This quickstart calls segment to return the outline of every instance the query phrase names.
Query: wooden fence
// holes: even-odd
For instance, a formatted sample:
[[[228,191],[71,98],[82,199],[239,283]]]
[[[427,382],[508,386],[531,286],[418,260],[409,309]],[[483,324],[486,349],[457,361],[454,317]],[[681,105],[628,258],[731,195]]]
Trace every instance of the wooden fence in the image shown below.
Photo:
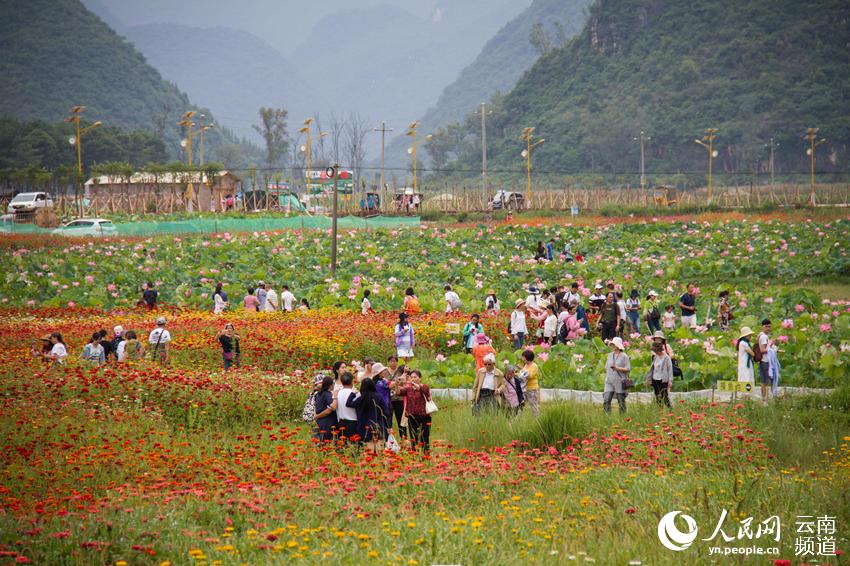
[[[60,195],[54,198],[57,215],[62,218],[107,216],[115,214],[169,214],[186,210],[185,196],[180,190],[137,194],[116,193],[77,200],[73,195]],[[653,190],[596,188],[582,189],[564,187],[560,189],[547,188],[533,191],[527,208],[531,210],[569,210],[575,205],[581,212],[621,207],[625,209],[636,207],[660,208],[655,199]],[[728,186],[714,188],[713,205],[719,208],[747,208],[768,205],[787,207],[808,204],[810,197],[810,186],[801,184],[786,184],[771,186]],[[486,198],[479,187],[454,187],[445,187],[435,193],[425,193],[419,208],[405,211],[388,195],[382,195],[379,213],[384,214],[417,214],[423,212],[463,213],[489,210],[489,194]],[[825,184],[816,186],[816,202],[820,205],[850,207],[850,184]],[[707,202],[707,189],[701,189],[677,192],[677,201],[670,209],[704,206]],[[360,195],[340,195],[339,200],[340,215],[360,213]],[[257,202],[259,210],[287,212],[273,199]],[[330,197],[314,198],[310,205],[319,204],[322,213],[330,212]],[[4,211],[10,198],[0,199],[0,205]]]

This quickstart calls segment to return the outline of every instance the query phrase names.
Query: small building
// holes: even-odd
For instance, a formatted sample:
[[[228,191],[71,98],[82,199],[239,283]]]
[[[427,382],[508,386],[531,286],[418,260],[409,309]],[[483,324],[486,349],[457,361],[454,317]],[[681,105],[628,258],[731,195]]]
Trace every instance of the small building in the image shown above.
[[[220,171],[209,180],[205,172],[184,173],[180,172],[168,172],[156,174],[145,172],[134,172],[129,178],[118,175],[105,175],[89,179],[85,184],[85,196],[89,199],[105,196],[147,196],[156,197],[168,194],[183,195],[187,192],[187,185],[191,181],[194,193],[198,200],[199,209],[203,211],[223,210],[223,200],[229,195],[235,196],[241,189],[241,180],[229,171]]]

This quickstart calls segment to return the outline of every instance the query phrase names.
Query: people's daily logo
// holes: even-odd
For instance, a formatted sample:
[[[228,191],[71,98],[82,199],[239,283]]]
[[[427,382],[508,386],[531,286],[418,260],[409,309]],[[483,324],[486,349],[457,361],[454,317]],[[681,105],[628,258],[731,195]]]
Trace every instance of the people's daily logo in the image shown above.
[[[663,516],[659,522],[657,531],[660,542],[667,548],[674,551],[682,551],[690,547],[696,538],[698,533],[698,529],[697,524],[694,518],[677,510],[678,511],[672,511]],[[685,524],[686,528],[683,532],[675,525],[676,516],[680,516]]]

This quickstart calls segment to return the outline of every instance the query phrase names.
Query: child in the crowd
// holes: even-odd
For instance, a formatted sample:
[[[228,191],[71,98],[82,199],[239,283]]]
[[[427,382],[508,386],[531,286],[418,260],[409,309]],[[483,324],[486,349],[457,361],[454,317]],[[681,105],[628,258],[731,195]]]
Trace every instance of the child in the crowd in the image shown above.
[[[662,316],[662,325],[665,330],[674,330],[676,326],[676,317],[673,305],[668,305],[665,307],[665,311]]]

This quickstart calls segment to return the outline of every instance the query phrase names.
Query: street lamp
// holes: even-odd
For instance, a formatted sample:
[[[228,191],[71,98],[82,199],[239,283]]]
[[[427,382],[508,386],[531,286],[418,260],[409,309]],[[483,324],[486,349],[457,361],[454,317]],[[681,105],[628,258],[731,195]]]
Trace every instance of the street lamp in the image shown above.
[[[707,197],[709,205],[712,201],[713,193],[712,172],[713,158],[718,156],[718,152],[713,149],[713,141],[718,130],[715,128],[707,128],[705,136],[701,139],[695,139],[694,142],[700,145],[707,149],[708,153],[708,178]]]
[[[648,136],[645,136],[644,132],[640,130],[640,134],[639,138],[633,138],[633,141],[640,141],[640,189],[646,189],[645,164],[645,151],[644,147],[645,141],[650,141],[652,138]]]
[[[64,120],[75,125],[75,135],[68,140],[71,147],[76,146],[77,152],[78,169],[77,167],[79,183],[83,184],[83,173],[81,155],[81,135],[103,124],[101,121],[97,121],[84,128],[81,128],[81,113],[85,110],[86,106],[73,106],[70,111],[72,115]],[[82,203],[79,197],[79,189],[77,193],[78,196],[77,201],[78,215],[82,217]]]
[[[408,126],[408,130],[405,135],[412,137],[412,147],[408,149],[408,154],[412,155],[413,159],[413,191],[415,195],[417,192],[417,132],[418,122],[414,121]]]
[[[209,130],[216,126],[214,123],[209,123],[211,124],[203,125],[197,129],[195,133],[199,135],[200,139],[200,147],[199,164],[202,168],[204,164],[204,133]],[[200,114],[200,121],[203,122],[206,117],[204,114]]]
[[[385,190],[385,134],[394,130],[391,128],[387,128],[385,121],[382,121],[380,128],[373,128],[373,131],[381,132],[381,163],[380,180],[381,202],[383,202],[386,196],[384,192]]]
[[[486,207],[487,201],[487,184],[486,180],[487,168],[487,152],[486,129],[486,116],[493,114],[493,111],[486,111],[486,102],[480,102],[481,110],[472,114],[481,116],[481,129],[482,151],[482,188],[483,202]]]
[[[534,137],[533,133],[535,129],[534,127],[528,127],[523,130],[522,140],[526,142],[526,148],[521,152],[521,156],[527,160],[527,191],[526,204],[529,205],[531,201],[531,159],[532,149],[544,143],[545,139],[542,138],[538,140],[534,141]]]
[[[812,207],[816,206],[815,181],[814,170],[815,152],[815,148],[827,141],[823,138],[817,141],[817,133],[820,128],[808,128],[806,134],[801,138],[809,142],[810,147],[806,149],[806,153],[810,158],[811,191],[810,198],[810,203]]]
[[[306,134],[307,140],[306,146],[302,145],[300,149],[302,153],[306,153],[307,161],[307,173],[306,175],[307,179],[306,183],[308,195],[311,187],[311,151],[312,145],[311,130],[311,126],[313,122],[313,118],[309,118],[304,121],[304,126],[297,131]],[[328,132],[319,132],[320,139],[328,135]]]
[[[186,200],[187,210],[192,213],[194,200],[193,175],[192,170],[193,166],[192,151],[192,126],[195,125],[191,120],[196,113],[195,111],[188,111],[183,115],[183,119],[177,124],[186,127],[187,133],[186,139],[181,142],[181,147],[187,148],[187,163],[189,171],[189,177],[187,185]],[[183,142],[185,141],[185,146]]]

